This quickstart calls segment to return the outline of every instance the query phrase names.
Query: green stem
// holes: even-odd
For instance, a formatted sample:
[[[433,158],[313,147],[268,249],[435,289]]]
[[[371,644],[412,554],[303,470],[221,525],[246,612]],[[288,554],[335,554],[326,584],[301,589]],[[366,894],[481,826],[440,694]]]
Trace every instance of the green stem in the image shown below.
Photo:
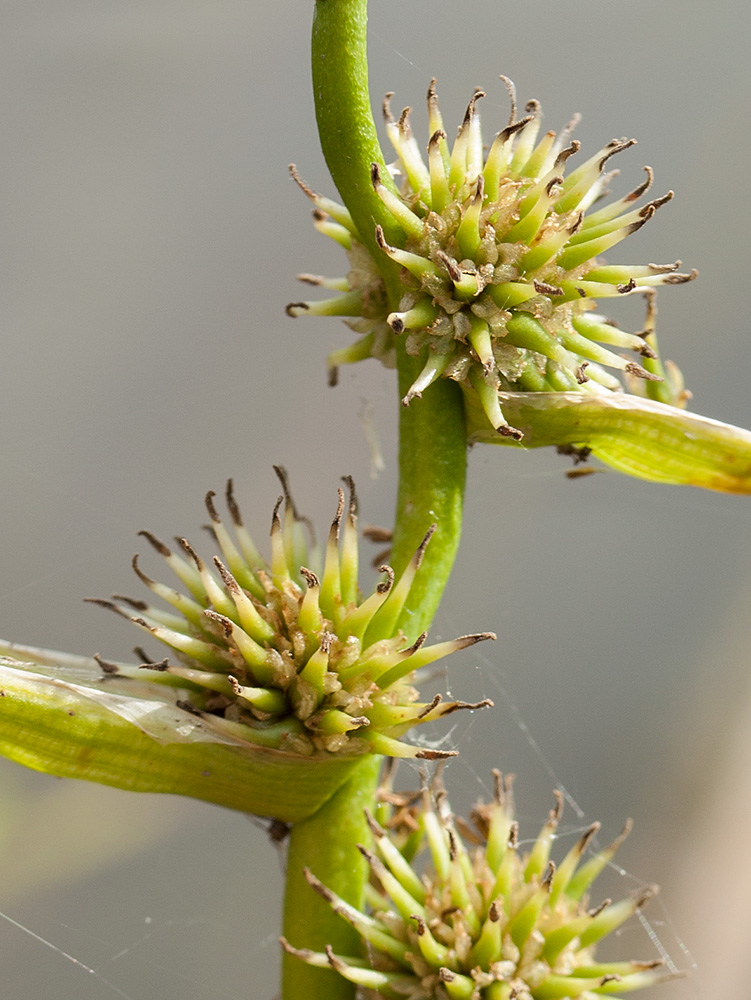
[[[411,639],[429,626],[448,579],[459,543],[466,470],[466,437],[463,401],[458,385],[440,379],[409,407],[402,409],[400,421],[399,482],[393,556],[395,571],[403,570],[432,522],[439,525],[426,553],[423,572],[418,576],[400,624]],[[399,269],[376,245],[374,235],[376,223],[381,225],[390,244],[403,243],[403,234],[373,189],[370,179],[371,163],[385,164],[373,121],[368,85],[367,48],[367,0],[317,0],[313,28],[313,83],[322,149],[333,179],[367,247],[384,275],[392,308],[397,308],[404,290],[399,277]],[[398,355],[400,399],[404,396],[425,362],[411,357],[402,349]],[[390,180],[385,168],[380,173],[385,184]]]
[[[367,41],[367,0],[316,0],[312,38],[312,72],[317,122],[322,150],[333,180],[357,227],[362,242],[370,251],[391,290],[396,293],[400,286],[397,267],[378,247],[375,240],[375,226],[381,224],[388,242],[401,246],[405,236],[374,190],[371,180],[371,164],[379,164],[383,183],[393,188],[378,139],[372,113],[368,84]]]
[[[378,163],[384,183],[390,183],[373,121],[368,88],[366,38],[367,0],[316,0],[312,42],[313,80],[317,119],[323,152],[333,179],[362,239],[381,269],[394,309],[403,294],[398,267],[376,246],[375,225],[381,224],[388,242],[399,245],[404,237],[371,185],[371,164]],[[466,431],[462,396],[458,385],[440,379],[411,407],[402,409],[400,424],[399,484],[393,558],[397,572],[404,568],[432,523],[438,527],[426,552],[423,569],[412,588],[400,625],[411,639],[429,626],[447,581],[458,547],[466,469]],[[358,935],[307,883],[302,872],[307,866],[322,883],[346,900],[360,907],[369,870],[355,845],[368,842],[369,834],[362,810],[374,803],[381,758],[367,758],[344,786],[310,818],[294,825],[290,839],[284,921],[285,936],[296,947],[322,951],[329,944],[340,955],[358,955]],[[355,986],[328,970],[311,967],[290,956],[284,956],[282,1000],[353,1000]],[[400,398],[404,396],[425,362],[408,356],[402,347],[398,355]]]
[[[414,638],[429,627],[449,578],[460,540],[466,473],[467,442],[462,394],[458,385],[449,379],[438,379],[421,397],[401,409],[399,436],[399,483],[392,560],[398,575],[413,554],[430,525],[438,525],[425,554],[423,566],[412,587],[400,624],[408,638]],[[414,359],[401,350],[398,359],[400,399],[404,396],[424,364],[424,359]]]
[[[364,809],[373,805],[380,767],[381,757],[373,756],[365,759],[351,779],[310,818],[295,825],[290,834],[284,914],[284,935],[293,945],[321,951],[330,944],[338,955],[359,955],[359,935],[307,884],[303,872],[306,867],[331,890],[358,908],[362,907],[363,890],[368,876],[368,866],[355,845],[370,843],[371,837],[364,816]],[[282,1000],[352,1000],[356,988],[335,972],[312,967],[285,953],[283,961]]]

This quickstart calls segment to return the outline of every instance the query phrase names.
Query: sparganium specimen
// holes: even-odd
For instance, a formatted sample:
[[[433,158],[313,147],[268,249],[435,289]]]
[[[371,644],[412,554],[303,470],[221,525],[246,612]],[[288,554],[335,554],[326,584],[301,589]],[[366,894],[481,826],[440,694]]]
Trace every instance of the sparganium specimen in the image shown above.
[[[329,966],[362,989],[363,996],[417,1000],[593,1000],[601,995],[618,996],[672,977],[658,961],[597,961],[595,945],[641,909],[656,891],[654,885],[616,903],[608,899],[591,906],[589,889],[629,831],[630,823],[610,846],[595,853],[590,848],[600,824],[591,824],[557,863],[550,857],[562,811],[562,795],[529,850],[522,852],[514,812],[511,779],[496,772],[493,801],[476,805],[469,824],[453,815],[439,779],[417,796],[402,795],[399,807],[379,806],[379,822],[368,816],[375,849],[361,848],[371,871],[367,913],[350,906],[308,872],[308,882],[359,935],[367,958],[297,949],[284,939],[285,950],[313,966]],[[390,804],[400,799],[389,792]]]
[[[344,278],[301,277],[336,294],[323,301],[290,304],[289,314],[345,316],[360,339],[329,357],[330,369],[371,356],[398,367],[405,407],[401,410],[395,566],[367,597],[359,593],[355,490],[340,496],[320,565],[286,486],[273,512],[270,559],[263,560],[247,532],[230,484],[226,496],[233,530],[224,526],[210,492],[205,500],[220,553],[209,566],[184,538],[176,551],[144,532],[185,590],[154,581],[134,559],[134,571],[161,603],[118,597],[103,602],[169,648],[168,657],[129,665],[0,643],[0,753],[37,769],[137,790],[188,795],[291,823],[285,909],[284,999],[352,1000],[355,994],[414,1000],[557,1000],[619,995],[665,978],[654,962],[597,962],[594,944],[643,906],[652,891],[590,908],[588,889],[619,843],[586,858],[598,826],[589,827],[557,865],[550,858],[561,803],[522,858],[508,782],[497,778],[494,800],[473,812],[474,830],[455,819],[437,782],[394,813],[375,797],[380,756],[434,759],[453,752],[411,745],[401,739],[413,726],[476,703],[420,701],[411,681],[416,670],[492,634],[487,632],[426,646],[425,633],[449,576],[460,532],[468,441],[590,449],[613,466],[645,478],[751,493],[751,433],[682,412],[687,396],[678,369],[659,359],[654,327],[654,288],[692,280],[674,264],[616,265],[598,259],[649,220],[671,194],[644,203],[652,173],[631,193],[602,207],[612,158],[633,143],[615,139],[567,174],[568,162],[580,147],[571,137],[575,123],[540,137],[541,109],[533,100],[519,119],[511,84],[511,117],[484,153],[476,90],[454,143],[449,146],[433,83],[428,92],[430,138],[425,162],[412,133],[408,108],[396,121],[385,101],[386,129],[399,161],[386,169],[373,124],[367,87],[366,0],[316,0],[313,36],[314,93],[324,156],[347,208],[310,190],[293,174],[315,205],[315,226],[347,249],[350,270]],[[647,322],[639,332],[624,332],[593,310],[596,300],[640,293],[648,298]],[[419,875],[410,863],[423,850],[433,869]],[[434,521],[440,522],[423,564]]]
[[[186,693],[181,703],[193,712],[209,714],[215,723],[237,736],[298,755],[379,753],[389,756],[437,759],[453,752],[410,746],[399,738],[415,725],[435,720],[460,709],[475,709],[491,703],[444,702],[440,696],[424,704],[412,684],[415,671],[474,643],[496,637],[489,632],[425,646],[426,632],[410,643],[399,628],[399,619],[433,531],[431,527],[407,568],[397,581],[389,565],[379,567],[386,579],[364,598],[358,584],[357,500],[353,481],[348,477],[349,504],[340,488],[337,510],[327,537],[322,568],[290,494],[284,470],[276,467],[284,489],[272,513],[270,562],[261,557],[246,528],[229,481],[225,495],[235,535],[235,541],[217,512],[212,491],[205,497],[212,532],[221,551],[210,568],[186,539],[177,539],[184,555],[178,555],[148,532],[142,532],[186,588],[188,595],[147,577],[135,556],[132,566],[143,583],[172,610],[125,598],[97,602],[118,611],[171,649],[177,661],[145,662],[143,666]]]
[[[362,244],[347,209],[307,189],[292,167],[293,176],[315,203],[315,227],[343,245],[351,265],[347,277],[331,280],[303,274],[301,280],[339,292],[323,301],[291,303],[289,315],[344,315],[361,339],[328,357],[333,380],[338,365],[373,356],[392,366],[395,362],[395,337],[405,336],[407,354],[426,356],[424,367],[403,399],[406,406],[440,376],[454,379],[481,404],[486,420],[501,435],[518,441],[523,435],[503,414],[498,392],[622,392],[624,385],[613,372],[618,372],[630,387],[644,382],[644,394],[656,400],[681,406],[687,397],[678,369],[658,359],[652,308],[644,330],[629,334],[593,311],[595,300],[626,295],[691,280],[697,272],[679,273],[679,264],[607,265],[598,257],[644,225],[673,193],[639,204],[653,181],[650,167],[643,183],[623,197],[597,209],[615,172],[608,172],[612,157],[631,146],[635,140],[614,139],[566,175],[567,164],[581,146],[571,137],[577,118],[559,133],[548,131],[539,139],[542,115],[539,101],[530,101],[519,119],[512,84],[504,78],[511,96],[511,118],[484,153],[478,106],[484,92],[475,91],[453,145],[449,146],[433,83],[428,90],[429,139],[426,165],[411,128],[409,107],[395,121],[390,112],[390,94],[383,105],[387,133],[399,159],[389,168],[399,188],[373,164],[371,182],[402,237],[398,245],[389,245],[380,226],[375,231],[380,251],[401,267],[404,292],[396,310],[390,311],[379,267]]]

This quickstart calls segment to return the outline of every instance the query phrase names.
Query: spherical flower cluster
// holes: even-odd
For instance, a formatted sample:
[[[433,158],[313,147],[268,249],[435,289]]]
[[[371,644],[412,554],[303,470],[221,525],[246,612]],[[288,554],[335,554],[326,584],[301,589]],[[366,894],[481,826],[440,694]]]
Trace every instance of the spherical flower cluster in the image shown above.
[[[651,886],[628,899],[591,906],[588,899],[589,886],[614,855],[630,826],[608,847],[597,853],[588,853],[600,824],[589,826],[558,864],[549,859],[562,809],[561,795],[528,853],[521,854],[510,786],[496,771],[494,801],[476,806],[469,824],[454,818],[441,785],[419,795],[415,807],[405,795],[398,809],[384,809],[380,822],[368,817],[375,849],[360,848],[370,866],[369,913],[361,912],[330,891],[308,871],[308,881],[361,936],[367,958],[299,950],[283,939],[284,949],[310,964],[332,968],[361,988],[363,997],[420,1000],[592,1000],[603,995],[618,996],[671,977],[659,961],[596,961],[595,944],[640,910],[657,889]],[[422,852],[428,853],[428,868],[421,876],[412,861]],[[388,800],[399,802],[400,797],[389,793]]]
[[[245,526],[229,481],[225,495],[234,530],[234,538],[216,511],[213,491],[206,496],[210,527],[222,554],[209,567],[186,539],[178,539],[181,556],[148,532],[142,532],[185,587],[187,594],[147,577],[136,555],[132,565],[139,578],[170,610],[121,596],[98,603],[117,611],[170,648],[175,657],[155,662],[139,649],[144,662],[136,673],[179,689],[178,707],[209,717],[213,726],[245,741],[299,755],[380,753],[389,756],[431,759],[453,755],[451,751],[420,748],[403,743],[400,737],[412,727],[462,709],[475,709],[491,703],[444,702],[438,694],[430,703],[420,702],[412,682],[416,671],[456,651],[495,635],[485,632],[425,646],[426,633],[408,642],[397,625],[433,530],[429,531],[399,580],[388,565],[379,568],[386,578],[364,599],[358,587],[357,499],[351,478],[349,504],[340,488],[338,507],[328,535],[322,572],[314,572],[316,554],[306,540],[305,525],[290,496],[284,471],[277,468],[284,490],[273,511],[270,562],[262,559]],[[119,664],[111,669],[121,675],[126,668]]]
[[[428,92],[429,139],[426,165],[411,128],[409,107],[394,121],[387,98],[384,105],[387,132],[399,158],[389,171],[401,182],[400,189],[373,164],[371,180],[400,237],[388,243],[381,227],[375,229],[379,249],[401,268],[404,293],[397,309],[390,311],[378,266],[362,243],[347,210],[305,187],[292,167],[292,174],[315,204],[315,227],[341,244],[349,254],[350,270],[341,280],[301,274],[301,280],[339,293],[324,301],[291,303],[289,315],[341,315],[361,337],[352,346],[329,355],[333,380],[338,365],[374,356],[393,366],[396,337],[405,336],[407,353],[425,356],[425,365],[402,401],[407,404],[441,376],[452,378],[479,397],[486,417],[500,434],[517,440],[521,435],[502,417],[498,391],[622,391],[617,371],[632,392],[641,380],[644,393],[660,401],[680,405],[687,399],[678,370],[658,359],[653,322],[635,334],[620,330],[607,318],[593,312],[594,299],[623,296],[690,280],[696,275],[677,272],[680,264],[608,265],[598,258],[644,225],[673,193],[636,205],[653,181],[650,167],[644,182],[625,196],[593,211],[615,173],[605,170],[612,157],[634,144],[634,140],[614,139],[568,174],[565,169],[581,144],[571,137],[577,118],[557,134],[549,130],[539,139],[542,115],[539,102],[531,100],[519,120],[512,85],[505,78],[512,104],[509,124],[499,132],[485,154],[477,104],[485,93],[476,90],[452,147],[448,144],[433,81]]]

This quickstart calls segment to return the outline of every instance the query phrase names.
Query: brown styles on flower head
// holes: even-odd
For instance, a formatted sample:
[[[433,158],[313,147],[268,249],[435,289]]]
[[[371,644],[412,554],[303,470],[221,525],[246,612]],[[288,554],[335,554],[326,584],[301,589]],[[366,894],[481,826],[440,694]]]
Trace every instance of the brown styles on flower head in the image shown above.
[[[226,526],[219,515],[213,491],[206,494],[209,528],[220,551],[208,564],[185,538],[178,539],[179,553],[148,532],[141,533],[178,579],[181,590],[154,580],[143,571],[138,555],[132,562],[137,576],[159,601],[154,605],[118,595],[111,601],[97,601],[119,613],[172,650],[167,660],[143,662],[144,672],[156,672],[154,679],[175,684],[184,703],[244,738],[296,754],[378,754],[433,759],[449,756],[454,752],[402,742],[403,735],[415,725],[438,719],[459,709],[478,709],[491,702],[421,701],[414,685],[415,671],[470,645],[496,636],[483,632],[428,646],[425,632],[410,644],[398,626],[435,525],[431,527],[399,579],[388,566],[379,567],[385,578],[365,597],[358,584],[357,497],[353,480],[345,478],[349,499],[341,488],[323,554],[318,554],[310,524],[297,512],[284,469],[275,467],[283,490],[272,511],[270,559],[262,558],[243,521],[230,480],[225,495],[232,528]]]
[[[687,398],[677,369],[664,367],[658,358],[653,327],[636,333],[624,332],[593,310],[596,299],[618,297],[691,280],[697,272],[679,273],[680,264],[608,265],[600,257],[648,222],[673,192],[639,205],[652,183],[652,170],[629,194],[598,208],[615,173],[610,167],[611,158],[633,146],[633,139],[614,139],[574,169],[567,171],[581,144],[571,139],[578,117],[560,131],[541,134],[542,108],[532,100],[519,120],[513,86],[503,77],[511,97],[511,118],[484,151],[478,105],[485,92],[475,91],[452,146],[448,143],[433,81],[428,92],[430,138],[425,161],[411,127],[409,107],[395,120],[390,109],[390,94],[384,102],[385,129],[398,157],[387,178],[374,163],[370,181],[401,235],[398,246],[388,242],[380,226],[376,228],[376,244],[401,270],[404,292],[396,310],[389,307],[377,264],[365,248],[347,210],[306,187],[293,166],[292,176],[315,205],[314,225],[345,247],[350,266],[347,276],[333,280],[303,275],[301,280],[336,292],[328,299],[290,304],[287,314],[342,316],[359,337],[354,344],[329,356],[331,372],[341,364],[376,357],[389,366],[395,363],[395,338],[404,336],[407,353],[424,358],[424,367],[402,400],[407,406],[440,377],[450,377],[478,396],[490,425],[507,438],[521,436],[503,417],[498,391],[609,393],[641,381],[644,395],[680,406]]]

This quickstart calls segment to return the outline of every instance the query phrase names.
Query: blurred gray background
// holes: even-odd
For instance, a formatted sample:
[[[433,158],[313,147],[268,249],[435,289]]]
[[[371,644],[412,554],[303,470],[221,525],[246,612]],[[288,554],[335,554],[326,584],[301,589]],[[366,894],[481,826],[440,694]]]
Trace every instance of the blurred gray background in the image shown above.
[[[301,296],[293,276],[302,270],[342,274],[344,258],[309,226],[309,204],[286,176],[292,159],[312,186],[333,195],[316,141],[309,78],[310,0],[271,4],[233,0],[4,0],[0,13],[0,131],[3,152],[0,440],[2,535],[0,635],[31,644],[125,658],[139,637],[125,624],[82,602],[83,596],[139,591],[128,567],[140,527],[201,538],[202,494],[234,475],[248,524],[263,540],[278,489],[270,463],[289,467],[299,504],[323,526],[332,514],[337,477],[350,472],[358,481],[364,522],[390,524],[395,489],[393,376],[372,362],[344,372],[336,391],[325,385],[324,356],[348,339],[337,320],[288,320],[283,304]],[[606,843],[632,815],[637,825],[603,894],[625,893],[645,881],[661,881],[663,894],[647,913],[654,934],[678,967],[700,970],[658,993],[673,1000],[747,1000],[746,954],[751,924],[747,854],[751,760],[751,705],[748,658],[751,593],[751,500],[635,482],[610,472],[570,483],[556,454],[481,448],[473,452],[464,544],[434,636],[495,628],[499,642],[454,662],[435,682],[466,698],[492,696],[498,708],[457,724],[449,739],[463,754],[448,772],[457,806],[485,793],[490,766],[518,772],[521,820],[530,834],[549,809],[553,782],[564,785],[582,813],[567,809],[568,830],[600,817]],[[446,123],[457,122],[476,84],[489,90],[480,108],[488,138],[507,121],[507,100],[498,73],[514,78],[521,99],[541,98],[548,127],[558,128],[578,109],[586,155],[614,136],[636,136],[640,145],[619,158],[618,193],[636,185],[644,162],[656,168],[656,194],[672,186],[678,195],[645,229],[609,255],[612,261],[682,261],[701,270],[700,282],[660,293],[659,333],[663,354],[680,362],[700,413],[749,426],[748,271],[749,5],[597,0],[558,2],[372,0],[371,92],[396,91],[395,108],[412,103],[421,129],[426,83],[436,74]],[[1,954],[3,999],[262,1000],[274,995],[281,860],[250,819],[186,800],[138,797],[81,783],[64,783],[6,764],[0,768]],[[656,953],[646,929],[623,930],[617,950],[645,959]],[[611,313],[639,328],[642,307],[620,302]],[[379,438],[385,469],[374,477],[370,439]]]

